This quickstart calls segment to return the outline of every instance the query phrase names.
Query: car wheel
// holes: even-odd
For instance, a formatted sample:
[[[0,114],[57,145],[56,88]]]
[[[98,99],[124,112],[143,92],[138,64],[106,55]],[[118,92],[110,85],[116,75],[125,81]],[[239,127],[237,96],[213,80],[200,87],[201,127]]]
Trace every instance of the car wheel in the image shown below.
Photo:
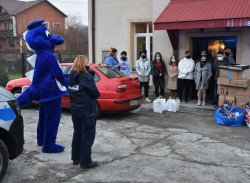
[[[8,150],[5,144],[1,139],[0,142],[0,181],[2,180],[6,172],[8,166],[9,156]]]
[[[96,104],[96,118],[100,118],[102,112],[101,109],[100,105],[97,101]]]

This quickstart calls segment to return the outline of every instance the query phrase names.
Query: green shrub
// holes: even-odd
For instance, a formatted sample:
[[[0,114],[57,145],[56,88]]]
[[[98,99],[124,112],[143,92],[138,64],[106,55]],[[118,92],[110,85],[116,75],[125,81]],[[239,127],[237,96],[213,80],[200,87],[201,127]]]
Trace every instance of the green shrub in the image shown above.
[[[7,73],[0,71],[0,86],[5,87],[6,87],[7,82],[8,84],[9,78],[8,76]]]

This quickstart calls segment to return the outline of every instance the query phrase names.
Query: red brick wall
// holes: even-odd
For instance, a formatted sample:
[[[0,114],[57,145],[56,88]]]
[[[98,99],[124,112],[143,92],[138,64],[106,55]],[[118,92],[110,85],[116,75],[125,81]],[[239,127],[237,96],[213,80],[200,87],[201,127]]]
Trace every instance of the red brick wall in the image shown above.
[[[60,34],[63,34],[65,30],[65,17],[58,11],[49,4],[47,2],[43,2],[21,13],[16,16],[17,29],[17,33],[22,35],[26,30],[26,25],[32,21],[39,19],[43,19],[46,20],[44,21],[49,23],[49,29],[51,33],[56,32],[53,29],[53,23],[60,23],[61,25],[61,29],[62,33]],[[64,50],[63,49],[63,46],[61,46],[56,49],[60,51]],[[58,33],[58,31],[56,31],[57,35]]]

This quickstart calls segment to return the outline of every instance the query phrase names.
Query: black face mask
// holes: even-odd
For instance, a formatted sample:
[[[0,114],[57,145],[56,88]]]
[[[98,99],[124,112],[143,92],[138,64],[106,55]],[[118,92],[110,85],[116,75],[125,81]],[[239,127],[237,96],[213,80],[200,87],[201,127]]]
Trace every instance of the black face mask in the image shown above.
[[[142,59],[146,59],[146,55],[142,55],[142,57],[141,55]]]
[[[190,59],[192,57],[189,55],[185,57],[188,59]]]
[[[228,56],[231,54],[227,52],[226,53],[225,51],[225,55]]]
[[[122,60],[125,61],[127,60],[127,57],[121,57]]]

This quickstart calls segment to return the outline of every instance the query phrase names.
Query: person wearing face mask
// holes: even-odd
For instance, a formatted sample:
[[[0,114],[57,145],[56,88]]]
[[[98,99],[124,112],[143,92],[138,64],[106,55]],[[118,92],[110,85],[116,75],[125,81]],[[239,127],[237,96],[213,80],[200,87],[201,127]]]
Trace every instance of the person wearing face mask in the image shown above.
[[[178,65],[178,69],[179,71],[177,84],[178,96],[181,101],[182,101],[183,90],[185,89],[185,102],[187,102],[189,101],[190,87],[192,86],[192,82],[194,78],[193,77],[193,73],[195,65],[195,63],[193,59],[192,59],[190,55],[190,51],[186,51],[185,54],[185,58],[181,59]]]
[[[227,58],[230,65],[236,64],[235,63],[235,61],[233,57],[232,51],[230,47],[226,47],[224,51],[224,55],[226,59]]]
[[[119,69],[120,65],[119,61],[118,63],[116,56],[117,58],[117,49],[113,48],[111,48],[109,54],[109,55],[106,59],[104,63],[105,64],[110,67],[114,68],[115,69]]]
[[[214,77],[215,81],[214,94],[214,99],[215,105],[218,101],[217,88],[218,88],[217,81],[218,77],[219,79],[220,72],[220,68],[218,67],[223,66],[232,65],[229,62],[228,58],[224,56],[223,52],[221,51],[220,50],[217,54],[217,56],[215,60],[214,65],[215,79]]]
[[[151,101],[148,96],[149,86],[150,75],[151,69],[151,62],[147,57],[147,51],[145,50],[143,50],[141,54],[141,55],[140,59],[136,61],[136,71],[138,76],[139,84],[140,82],[140,87],[141,89],[144,88],[144,93],[146,103],[147,102],[151,102]]]
[[[129,76],[131,74],[132,70],[131,62],[129,61],[127,57],[127,53],[126,51],[122,51],[121,53],[121,57],[119,61],[120,65],[120,72],[122,72],[125,76]]]
[[[209,83],[210,78],[211,80],[212,75],[212,71],[211,64],[207,62],[207,58],[204,56],[202,56],[200,62],[196,63],[194,74],[194,77],[196,86],[196,90],[198,90],[197,97],[198,95],[198,100],[197,105],[200,106],[200,105],[204,106],[206,102],[206,90],[208,89]]]
[[[177,97],[177,79],[179,71],[178,70],[178,61],[176,56],[172,56],[170,59],[168,67],[168,82],[167,87],[171,92],[171,98],[176,99]]]
[[[152,63],[151,68],[151,73],[153,76],[153,81],[155,88],[155,94],[157,98],[163,98],[164,96],[165,79],[166,67],[166,66],[163,60],[162,61],[162,56],[160,52],[158,52],[155,54],[155,58]],[[160,92],[159,94],[159,90],[160,88]]]

